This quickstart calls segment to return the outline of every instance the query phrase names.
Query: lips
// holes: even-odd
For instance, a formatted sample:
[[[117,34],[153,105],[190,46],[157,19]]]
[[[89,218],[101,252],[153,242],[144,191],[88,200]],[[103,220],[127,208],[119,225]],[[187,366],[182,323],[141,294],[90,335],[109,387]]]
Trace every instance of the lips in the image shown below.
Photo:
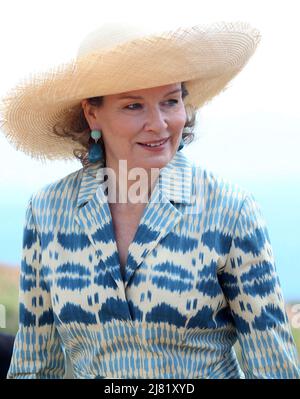
[[[161,139],[159,140],[143,142],[139,142],[138,144],[143,145],[148,147],[152,147],[153,145],[153,147],[163,145],[167,140],[168,142],[169,137],[167,138]]]

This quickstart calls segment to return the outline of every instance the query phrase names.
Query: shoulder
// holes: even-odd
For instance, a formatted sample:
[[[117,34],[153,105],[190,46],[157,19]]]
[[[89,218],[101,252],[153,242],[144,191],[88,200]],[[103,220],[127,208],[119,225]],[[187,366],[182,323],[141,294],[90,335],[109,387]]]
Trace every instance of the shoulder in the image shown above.
[[[83,172],[83,168],[78,170],[71,173],[66,176],[44,186],[40,189],[32,194],[30,199],[31,205],[33,210],[38,210],[46,206],[50,201],[52,204],[59,199],[60,205],[64,199],[72,199],[76,200],[78,193]]]
[[[265,225],[265,220],[260,206],[252,192],[245,188],[241,185],[210,170],[194,166],[194,185],[195,195],[198,200],[198,207],[202,212],[198,213],[204,215],[207,225],[218,230],[225,230],[229,233],[234,231],[237,226],[241,228],[253,226],[253,228]]]
[[[217,196],[227,196],[239,199],[243,201],[247,195],[252,195],[248,191],[236,183],[226,178],[207,168],[197,164],[195,160],[190,160],[185,154],[177,153],[171,165],[171,172],[175,169],[177,173],[176,173],[183,181],[185,185],[189,185],[191,181],[193,190],[201,190],[201,194],[212,197]],[[177,171],[181,171],[181,175]]]
[[[251,192],[235,182],[207,168],[196,164],[196,162],[191,160],[184,154],[177,153],[168,169],[167,173],[167,177],[174,174],[175,186],[180,188],[184,194],[184,198],[188,198],[188,202],[192,205],[190,210],[199,214],[205,213],[208,217],[215,219],[220,218],[225,224],[230,216],[230,220],[236,219],[242,208],[248,202],[252,202],[252,207],[255,200]]]
[[[227,206],[231,204],[237,207],[243,203],[247,198],[253,197],[252,193],[246,189],[241,185],[211,170],[194,165],[193,166],[193,178],[194,186],[199,190],[199,194],[203,195],[210,202],[218,202],[222,201],[223,205],[227,204]]]

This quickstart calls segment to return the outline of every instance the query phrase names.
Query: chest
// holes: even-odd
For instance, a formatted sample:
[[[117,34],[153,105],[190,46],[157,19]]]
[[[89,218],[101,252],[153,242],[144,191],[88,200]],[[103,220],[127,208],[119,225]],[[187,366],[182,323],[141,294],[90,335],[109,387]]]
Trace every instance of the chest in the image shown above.
[[[134,238],[140,222],[142,214],[142,209],[137,209],[133,211],[122,211],[117,208],[112,208],[111,211],[116,243],[118,251],[121,269],[122,275],[124,275],[125,270],[125,266],[127,262],[128,252],[129,247]]]

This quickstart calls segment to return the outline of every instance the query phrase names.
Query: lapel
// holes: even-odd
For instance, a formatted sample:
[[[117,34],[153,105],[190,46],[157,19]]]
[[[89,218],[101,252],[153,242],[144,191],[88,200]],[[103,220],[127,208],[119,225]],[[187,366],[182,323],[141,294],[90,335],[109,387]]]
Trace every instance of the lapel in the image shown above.
[[[95,248],[97,254],[103,261],[103,265],[121,290],[126,288],[135,271],[141,264],[145,258],[165,236],[169,234],[180,221],[184,213],[184,207],[176,207],[173,203],[190,204],[192,199],[192,165],[183,154],[176,153],[171,162],[161,170],[150,199],[145,208],[134,238],[129,247],[124,279],[121,275],[119,258],[110,209],[105,192],[106,186],[104,179],[104,168],[98,165],[93,165],[83,170],[82,178],[78,194],[76,220]]]

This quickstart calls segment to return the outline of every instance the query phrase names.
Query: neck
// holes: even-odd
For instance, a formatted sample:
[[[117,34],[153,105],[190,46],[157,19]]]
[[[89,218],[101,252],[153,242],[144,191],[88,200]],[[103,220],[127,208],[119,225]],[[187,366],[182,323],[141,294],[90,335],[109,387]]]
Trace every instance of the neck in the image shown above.
[[[148,202],[154,189],[159,176],[160,168],[151,168],[149,169],[133,167],[131,168],[127,166],[127,161],[121,160],[118,165],[114,165],[107,162],[106,167],[109,171],[108,193],[108,202],[122,204],[123,207],[132,207],[137,205],[144,204]]]

